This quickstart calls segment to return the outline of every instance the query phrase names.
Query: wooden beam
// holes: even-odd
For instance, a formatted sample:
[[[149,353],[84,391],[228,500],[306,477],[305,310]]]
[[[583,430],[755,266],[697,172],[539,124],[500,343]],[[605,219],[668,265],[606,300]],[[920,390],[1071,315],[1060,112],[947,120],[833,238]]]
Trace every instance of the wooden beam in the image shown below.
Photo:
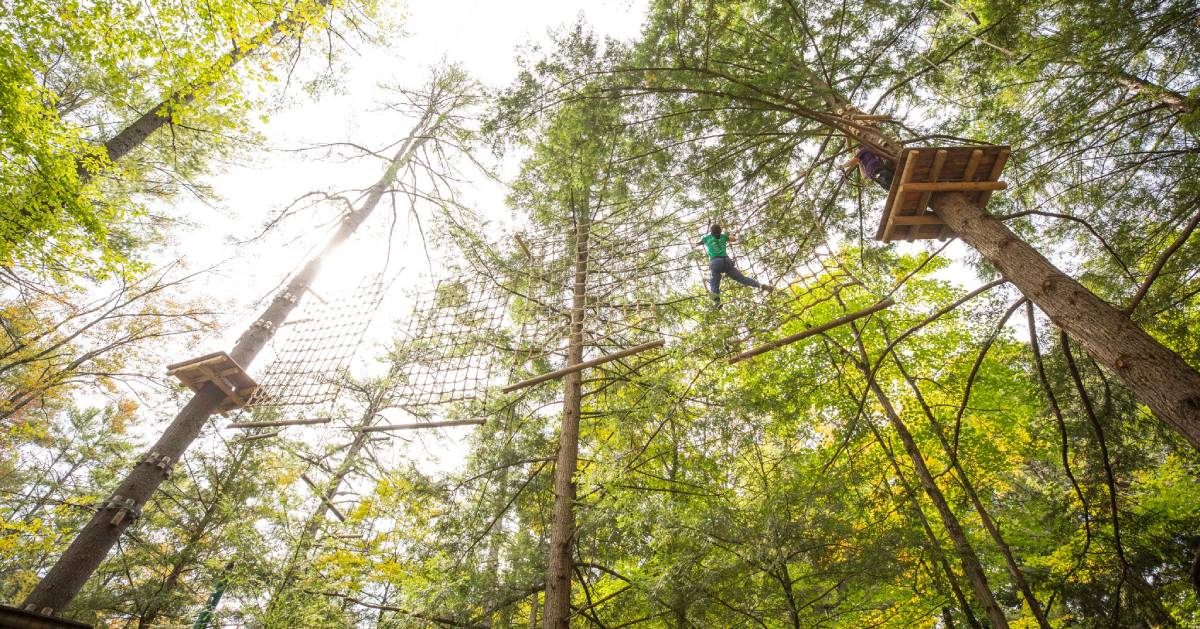
[[[998,153],[988,178],[990,180],[998,180],[1011,154],[1011,149],[1005,148]],[[990,199],[991,195],[990,191],[986,191],[980,195],[979,201],[981,205],[986,206]]]
[[[168,365],[167,370],[168,375],[172,375],[176,372],[186,368],[214,362],[219,362],[224,360],[228,357],[225,352],[216,352],[196,358]]]
[[[254,428],[301,425],[325,424],[330,422],[332,418],[325,418],[305,419],[274,421],[259,421],[232,423],[227,426],[229,428]]]
[[[938,182],[941,172],[949,152],[944,149],[937,150],[928,175],[927,182]],[[914,211],[915,215],[923,214],[931,198],[932,192],[923,192],[920,197]],[[912,234],[914,230],[910,230],[908,239],[912,241]]]
[[[282,431],[271,431],[273,432],[243,436],[235,440],[239,443],[242,443],[260,440],[278,436]]]
[[[936,151],[927,180],[929,182],[937,182],[939,178],[949,152],[943,148]],[[920,215],[924,214],[932,195],[929,191],[921,194],[914,211],[914,215]],[[920,228],[914,225],[908,231],[906,240],[910,242],[913,241]],[[940,236],[941,229],[938,230]]]
[[[202,365],[197,367],[206,377],[208,381],[212,382],[221,389],[226,396],[228,401],[231,401],[236,405],[232,408],[239,408],[245,405],[246,402],[241,398],[235,390],[233,384],[229,382],[226,378],[215,373],[206,365]]]
[[[905,190],[904,185],[911,179],[914,168],[919,155],[919,151],[913,150],[908,150],[903,170],[900,176],[900,185],[892,198],[892,204],[886,208],[888,215],[886,219],[882,236],[882,242],[890,242],[892,237],[891,235],[894,225],[894,219],[899,209],[903,207]]]
[[[514,237],[517,242],[528,260],[532,262],[533,257],[529,248],[526,243],[522,237],[519,233],[514,233]]]
[[[972,152],[963,175],[961,178],[964,181],[974,181],[976,172],[981,161],[983,153],[982,149],[974,149]]]
[[[982,149],[974,149],[972,151],[963,174],[960,178],[963,181],[975,181],[978,167],[981,162],[983,155]],[[948,226],[943,225],[936,237],[940,240],[948,237],[953,234]],[[997,172],[997,179],[999,174]]]
[[[916,150],[910,150],[908,153],[903,171],[901,175],[900,183],[904,183],[911,180],[913,170],[914,170],[916,161],[918,158],[920,153]]]
[[[856,320],[865,317],[894,305],[894,301],[889,297],[867,308],[837,318],[826,323],[780,339],[775,340],[737,355],[730,358],[730,363],[734,364],[778,348],[798,341]]]
[[[565,375],[603,364],[618,359],[663,346],[665,341],[661,339],[616,352],[594,359],[553,371],[506,387],[502,391],[507,393],[544,382],[557,379]]]
[[[940,225],[944,224],[940,217],[934,214],[923,214],[914,216],[898,216],[894,218],[894,225]]]
[[[466,420],[454,420],[385,425],[353,428],[352,431],[365,433],[401,430],[423,429],[455,426],[472,425],[481,425],[485,423],[486,419],[468,419]]]
[[[961,191],[965,192],[978,191],[990,191],[1003,190],[1007,188],[1007,183],[999,181],[985,181],[973,182],[961,181],[955,182],[950,181],[946,182],[916,182],[901,184],[900,193],[911,192],[938,192]]]

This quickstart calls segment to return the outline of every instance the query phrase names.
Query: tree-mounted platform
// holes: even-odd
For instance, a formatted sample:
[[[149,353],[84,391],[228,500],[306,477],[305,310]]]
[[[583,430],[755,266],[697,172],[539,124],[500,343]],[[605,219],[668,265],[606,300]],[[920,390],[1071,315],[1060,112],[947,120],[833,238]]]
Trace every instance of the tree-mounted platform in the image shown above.
[[[259,386],[227,353],[221,351],[167,366],[167,374],[177,378],[183,384],[193,391],[199,391],[208,381],[213,383],[224,393],[225,398],[215,411],[223,413],[245,406]]]
[[[965,193],[986,205],[993,191],[1005,189],[1006,183],[998,181],[1012,150],[1008,146],[965,146],[961,147],[935,147],[907,148],[902,151],[875,238],[884,242],[900,240],[946,239],[954,235],[938,216],[927,209],[932,193],[956,191]]]
[[[5,606],[0,606],[0,627],[15,629],[92,629],[92,625],[39,613],[32,610],[23,610],[15,607]]]

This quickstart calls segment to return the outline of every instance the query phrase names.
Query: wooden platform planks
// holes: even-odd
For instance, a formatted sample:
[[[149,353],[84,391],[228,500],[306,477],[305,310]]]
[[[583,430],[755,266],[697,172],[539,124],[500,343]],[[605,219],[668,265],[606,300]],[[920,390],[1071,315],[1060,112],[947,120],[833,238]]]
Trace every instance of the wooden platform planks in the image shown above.
[[[192,391],[199,391],[207,382],[213,382],[225,394],[225,400],[217,407],[216,412],[223,413],[245,406],[258,386],[250,376],[225,352],[217,352],[167,366],[167,374],[175,377]]]
[[[8,606],[0,606],[0,627],[15,629],[92,629],[92,625],[82,623],[32,611]]]
[[[1006,183],[998,181],[1011,152],[1008,146],[906,147],[901,155],[875,238],[887,242],[898,240],[943,239],[954,236],[937,216],[928,209],[928,203],[935,192],[960,191],[986,204],[993,191],[1005,189]]]

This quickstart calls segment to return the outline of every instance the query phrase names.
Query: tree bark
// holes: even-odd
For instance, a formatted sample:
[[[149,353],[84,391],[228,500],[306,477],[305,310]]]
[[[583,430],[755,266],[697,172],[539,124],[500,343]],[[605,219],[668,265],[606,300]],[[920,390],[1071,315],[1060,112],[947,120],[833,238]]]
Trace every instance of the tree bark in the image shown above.
[[[564,401],[555,473],[553,513],[545,599],[543,606],[543,629],[565,629],[569,627],[575,524],[573,508],[577,490],[573,478],[577,467],[582,375],[580,371],[575,371],[564,376]],[[589,208],[585,202],[580,208],[576,208],[576,242],[574,282],[572,288],[571,326],[568,347],[567,366],[578,364],[583,361],[583,325],[588,267]]]
[[[149,451],[169,464],[161,467],[147,458],[135,465],[110,498],[96,513],[22,604],[22,608],[49,615],[59,614],[71,602],[154,492],[169,475],[171,466],[179,460],[224,398],[223,392],[209,381],[192,397]],[[346,215],[335,233],[316,256],[309,260],[265,310],[262,315],[238,340],[230,355],[243,368],[247,367],[285,321],[319,273],[322,259],[347,240],[374,210],[400,169],[430,136],[430,122],[435,112],[428,111],[399,148],[383,177],[373,185],[360,208]]]
[[[1127,316],[1064,273],[985,210],[983,206],[961,193],[934,193],[931,208],[964,242],[977,250],[995,266],[1058,327],[1067,333],[1099,363],[1117,375],[1143,404],[1185,438],[1195,449],[1200,450],[1200,374],[1173,351],[1165,347],[1131,321]]]
[[[1117,82],[1137,94],[1147,96],[1170,109],[1173,113],[1181,115],[1191,113],[1194,109],[1194,104],[1184,95],[1163,86],[1155,84],[1118,68],[1105,67],[1105,72]]]
[[[926,536],[929,541],[931,553],[942,569],[946,580],[969,625],[977,629],[981,627],[960,587],[956,576],[950,566],[940,541],[935,534],[921,505],[916,492],[911,486],[908,479],[903,473],[893,452],[886,447],[886,443],[877,428],[868,419],[866,422],[880,447],[884,451],[899,482],[921,524]],[[944,607],[943,612],[948,614],[948,609]]]

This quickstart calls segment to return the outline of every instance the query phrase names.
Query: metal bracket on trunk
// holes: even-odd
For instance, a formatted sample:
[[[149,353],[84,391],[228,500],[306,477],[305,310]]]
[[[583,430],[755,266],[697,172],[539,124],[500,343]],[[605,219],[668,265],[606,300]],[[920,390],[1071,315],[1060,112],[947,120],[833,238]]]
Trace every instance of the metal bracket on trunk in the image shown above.
[[[163,472],[164,479],[170,479],[173,466],[173,458],[167,455],[161,454],[154,450],[149,450],[138,463],[143,464],[147,464],[156,467]]]
[[[114,495],[100,506],[100,510],[111,509],[117,511],[110,521],[110,525],[119,526],[128,519],[129,523],[135,520],[140,516],[140,511],[135,506],[135,502],[133,498],[127,498],[120,495]]]

